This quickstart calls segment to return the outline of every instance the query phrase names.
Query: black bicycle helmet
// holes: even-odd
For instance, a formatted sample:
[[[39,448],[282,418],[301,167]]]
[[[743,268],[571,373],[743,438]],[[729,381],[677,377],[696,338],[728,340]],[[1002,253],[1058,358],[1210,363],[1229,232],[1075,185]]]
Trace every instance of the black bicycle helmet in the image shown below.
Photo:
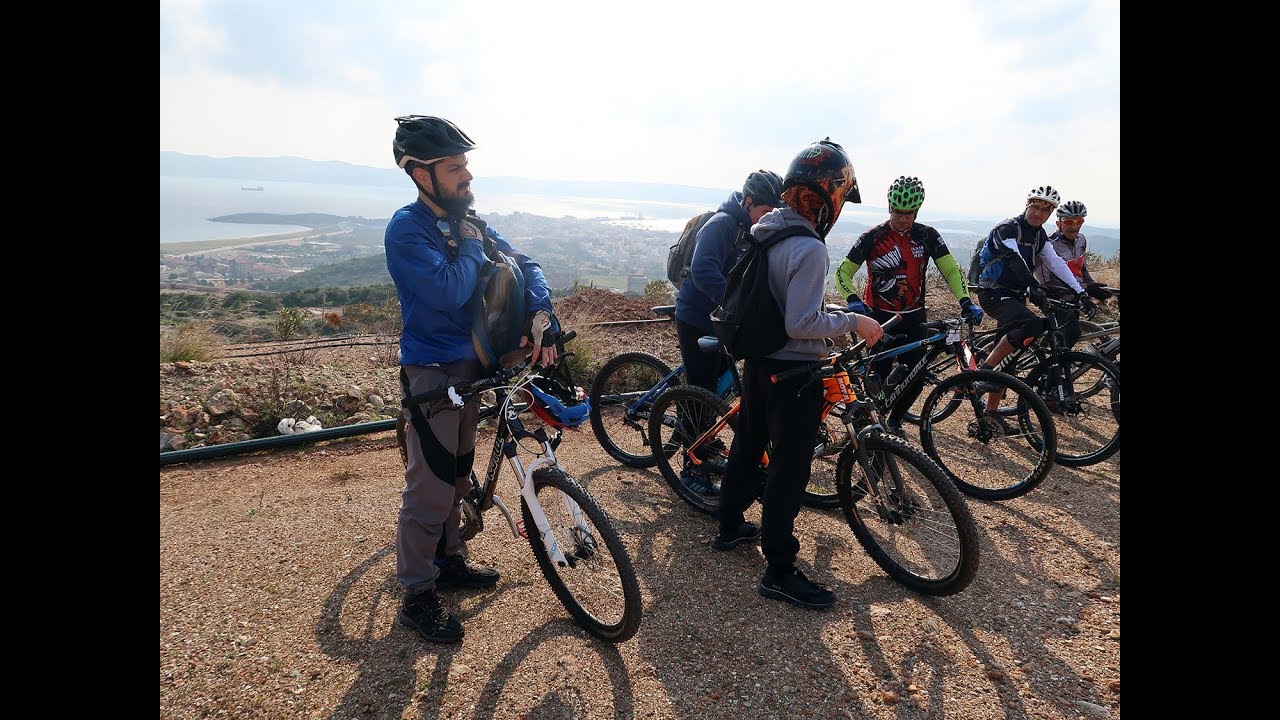
[[[780,197],[783,183],[782,178],[775,173],[762,169],[755,172],[750,173],[743,186],[742,191],[744,198],[749,197],[756,203],[768,205],[776,208],[781,206],[783,202]]]
[[[816,216],[810,218],[820,236],[824,238],[835,223],[845,202],[861,203],[860,193],[851,160],[840,145],[828,139],[814,142],[802,150],[792,161],[783,182],[784,195],[791,187],[805,186],[822,198],[824,207],[816,212]],[[801,211],[797,204],[788,202],[793,209]]]
[[[447,157],[464,153],[478,146],[454,123],[439,117],[416,115],[395,117],[398,126],[393,142],[393,154],[398,167],[404,169],[410,161],[429,165]]]

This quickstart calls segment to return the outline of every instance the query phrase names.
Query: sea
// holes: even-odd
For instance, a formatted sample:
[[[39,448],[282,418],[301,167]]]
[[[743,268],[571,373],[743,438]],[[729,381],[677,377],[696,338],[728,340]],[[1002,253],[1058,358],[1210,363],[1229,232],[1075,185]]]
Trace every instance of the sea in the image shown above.
[[[308,229],[300,226],[214,222],[209,218],[239,213],[264,213],[281,214],[318,213],[386,220],[398,209],[414,200],[413,188],[406,183],[404,187],[272,181],[252,178],[213,178],[160,175],[160,244],[166,243],[262,236]],[[506,214],[520,212],[550,217],[600,218],[611,223],[678,233],[691,216],[708,209],[697,204],[596,197],[563,197],[506,193],[484,193],[483,178],[475,179],[472,190],[477,194],[476,211],[485,214]]]

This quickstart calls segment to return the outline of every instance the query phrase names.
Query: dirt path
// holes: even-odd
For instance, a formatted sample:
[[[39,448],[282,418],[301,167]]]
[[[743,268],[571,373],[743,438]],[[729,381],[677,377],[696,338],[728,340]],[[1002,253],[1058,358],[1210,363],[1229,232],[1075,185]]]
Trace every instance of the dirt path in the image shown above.
[[[999,503],[969,502],[983,535],[981,566],[974,584],[956,597],[936,599],[915,595],[890,579],[861,549],[838,513],[803,510],[797,524],[802,565],[840,596],[834,609],[814,613],[760,597],[755,590],[763,559],[751,547],[720,554],[709,547],[715,523],[676,502],[655,471],[628,470],[611,462],[587,431],[566,438],[560,458],[610,512],[632,554],[644,593],[645,613],[638,636],[618,647],[595,641],[574,625],[543,579],[524,540],[515,540],[496,511],[468,549],[473,560],[500,568],[502,579],[495,591],[456,591],[447,597],[460,612],[468,634],[460,646],[427,645],[395,621],[400,591],[395,581],[394,530],[403,470],[390,433],[160,469],[160,715],[164,718],[895,718],[1119,718],[1119,454],[1100,466],[1075,470],[1058,467],[1042,486],[1024,498]],[[504,477],[499,493],[515,503],[514,482]]]

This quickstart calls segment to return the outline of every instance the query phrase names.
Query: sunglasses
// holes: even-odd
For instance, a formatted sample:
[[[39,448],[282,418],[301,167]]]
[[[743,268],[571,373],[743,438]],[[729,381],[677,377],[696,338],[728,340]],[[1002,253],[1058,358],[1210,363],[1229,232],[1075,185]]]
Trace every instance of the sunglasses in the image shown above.
[[[1026,206],[1028,210],[1034,210],[1047,213],[1052,211],[1055,207],[1047,203],[1030,203]]]

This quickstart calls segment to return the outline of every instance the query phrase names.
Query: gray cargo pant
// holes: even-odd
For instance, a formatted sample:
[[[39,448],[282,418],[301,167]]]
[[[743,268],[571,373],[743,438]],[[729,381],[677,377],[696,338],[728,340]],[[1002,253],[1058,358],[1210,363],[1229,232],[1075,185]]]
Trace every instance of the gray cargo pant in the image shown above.
[[[438,543],[444,542],[444,555],[454,555],[462,549],[459,531],[461,516],[461,500],[470,491],[470,473],[445,481],[434,474],[424,456],[421,441],[412,421],[407,423],[405,481],[396,536],[397,578],[407,595],[434,588],[439,571],[435,563]],[[462,456],[474,451],[477,431],[479,400],[469,401],[459,410],[446,399],[423,407],[429,425],[442,446],[455,455]],[[440,367],[405,366],[411,395],[478,378],[479,363],[463,361]]]

